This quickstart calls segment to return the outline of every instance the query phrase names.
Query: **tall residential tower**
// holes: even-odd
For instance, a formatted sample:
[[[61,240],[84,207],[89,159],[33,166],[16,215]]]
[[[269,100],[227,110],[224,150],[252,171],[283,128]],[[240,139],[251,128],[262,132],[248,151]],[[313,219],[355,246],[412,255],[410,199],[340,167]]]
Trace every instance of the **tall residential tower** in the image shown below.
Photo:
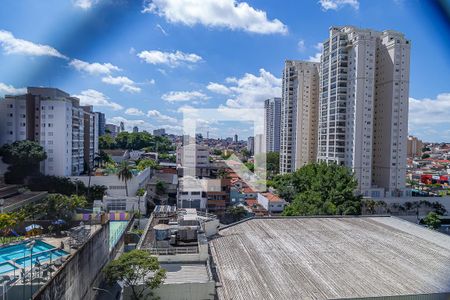
[[[308,163],[316,160],[317,150],[317,120],[319,96],[319,63],[291,60],[286,60],[283,74],[282,85],[281,118],[280,165],[280,173],[287,173],[292,172],[304,165]]]
[[[264,101],[265,115],[264,124],[265,128],[266,148],[266,152],[280,152],[280,134],[281,112],[281,98],[271,98]]]
[[[406,155],[406,142],[408,126],[409,56],[410,47],[409,42],[401,33],[390,31],[379,32],[346,26],[330,28],[329,38],[324,42],[321,60],[320,100],[318,146],[318,160],[336,163],[350,167],[353,171],[358,182],[358,190],[365,196],[380,197],[385,192],[398,197],[405,189]]]

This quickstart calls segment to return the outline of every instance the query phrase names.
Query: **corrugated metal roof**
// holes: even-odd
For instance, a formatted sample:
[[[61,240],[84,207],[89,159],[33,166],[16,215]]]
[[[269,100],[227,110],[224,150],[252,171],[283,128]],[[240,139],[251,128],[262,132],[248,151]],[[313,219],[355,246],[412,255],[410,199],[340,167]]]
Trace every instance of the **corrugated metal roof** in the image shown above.
[[[329,299],[439,293],[450,291],[450,237],[393,217],[327,218],[274,218],[252,219],[220,231],[218,237],[210,241],[212,255],[216,265],[221,286],[218,290],[219,299]]]

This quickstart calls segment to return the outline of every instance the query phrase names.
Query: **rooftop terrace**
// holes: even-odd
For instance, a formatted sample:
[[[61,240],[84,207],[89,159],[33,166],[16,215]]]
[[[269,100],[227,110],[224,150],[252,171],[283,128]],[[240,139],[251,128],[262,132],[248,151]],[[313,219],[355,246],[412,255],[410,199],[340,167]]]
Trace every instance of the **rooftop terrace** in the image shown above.
[[[217,289],[219,299],[328,299],[373,297],[438,293],[450,292],[450,237],[393,217],[300,217],[298,218],[275,218],[253,219],[225,228],[219,232],[218,237],[210,241],[211,251],[220,285]]]

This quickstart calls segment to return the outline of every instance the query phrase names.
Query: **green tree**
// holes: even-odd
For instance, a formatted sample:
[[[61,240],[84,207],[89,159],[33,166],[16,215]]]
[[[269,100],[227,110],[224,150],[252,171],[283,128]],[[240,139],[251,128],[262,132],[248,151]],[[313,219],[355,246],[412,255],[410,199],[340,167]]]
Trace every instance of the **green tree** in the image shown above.
[[[291,204],[286,207],[282,214],[289,216],[302,215],[355,215],[360,214],[362,196],[354,194],[357,187],[357,182],[352,173],[347,167],[322,162],[309,164],[301,168],[292,174],[282,175],[277,179],[277,185],[281,182],[290,186],[291,190],[295,195]]]
[[[217,177],[221,179],[223,179],[227,178],[228,174],[227,170],[224,168],[220,168],[217,173]]]
[[[126,191],[126,195],[128,198],[128,181],[132,179],[133,177],[133,175],[131,171],[132,169],[130,165],[127,161],[123,161],[119,168],[117,175],[119,179],[125,183]]]
[[[63,219],[64,220],[69,220],[71,219],[76,208],[83,208],[87,205],[87,201],[84,196],[72,195],[70,197],[65,195],[59,194],[50,194],[41,204],[41,210],[45,215],[48,219],[53,220]]]
[[[222,155],[222,151],[219,149],[213,149],[212,152],[213,155],[218,155],[218,156]]]
[[[235,222],[240,220],[244,218],[247,214],[247,212],[243,206],[232,206],[228,208],[226,212],[233,220],[231,221]]]
[[[115,139],[110,135],[106,134],[99,137],[99,148],[102,149],[115,149],[117,146],[115,142]]]
[[[425,159],[430,158],[430,154],[426,153],[422,155],[421,159]]]
[[[252,172],[254,172],[255,166],[254,167],[254,163],[249,162],[246,162],[244,163],[245,167],[246,167]]]
[[[440,215],[435,212],[429,212],[425,218],[423,220],[424,224],[428,227],[435,230],[439,228],[441,224],[441,221],[439,216]]]
[[[155,186],[155,188],[156,194],[161,195],[165,193],[166,191],[166,187],[164,182],[158,180]]]
[[[11,144],[5,144],[0,149],[0,154],[4,163],[9,164],[8,170],[5,174],[5,180],[8,183],[23,183],[24,178],[27,176],[31,176],[39,174],[39,163],[47,158],[44,148],[34,141],[24,140],[22,141],[17,141]]]
[[[136,193],[136,195],[138,198],[138,212],[139,216],[138,223],[138,225],[141,217],[141,212],[140,207],[141,197],[145,195],[145,191],[146,192],[144,188],[139,188]]]
[[[278,152],[268,152],[266,158],[266,162],[268,174],[271,176],[275,175],[279,173],[279,164],[280,156]]]
[[[140,171],[142,171],[146,169],[146,168],[150,168],[155,169],[159,168],[159,164],[155,161],[151,159],[142,159],[141,161],[140,159],[137,165],[137,169]]]
[[[107,281],[111,284],[113,284],[119,281],[123,283],[125,287],[129,287],[131,289],[134,300],[144,299],[148,297],[147,295],[152,296],[152,291],[162,284],[166,276],[166,271],[160,267],[158,259],[150,254],[147,250],[133,250],[123,254],[117,259],[111,262],[105,267],[104,272]]]

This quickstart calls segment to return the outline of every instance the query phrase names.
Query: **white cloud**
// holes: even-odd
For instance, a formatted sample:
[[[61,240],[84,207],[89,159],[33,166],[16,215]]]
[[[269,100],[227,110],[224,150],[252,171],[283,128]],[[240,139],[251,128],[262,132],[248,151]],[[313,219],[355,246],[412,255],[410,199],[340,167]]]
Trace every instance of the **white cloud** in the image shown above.
[[[156,110],[150,110],[147,112],[147,116],[161,122],[164,122],[177,123],[177,119],[174,118],[167,115],[165,115],[160,112]]]
[[[16,88],[11,85],[8,85],[4,83],[0,82],[0,96],[7,95],[15,95],[24,94],[28,91],[27,90],[26,88]]]
[[[121,76],[113,77],[109,75],[106,77],[102,77],[102,82],[112,85],[119,85],[121,86],[120,91],[124,92],[137,93],[141,91],[141,88],[140,88],[136,86],[134,81],[125,76]]]
[[[450,119],[449,115],[450,109],[450,93],[442,93],[437,95],[436,99],[425,98],[423,99],[417,99],[410,97],[409,100],[409,124],[417,128],[423,125],[432,125],[447,124],[450,129]]]
[[[125,114],[127,115],[136,116],[141,116],[145,115],[144,112],[136,108],[129,108],[125,110]]]
[[[74,95],[74,97],[76,97],[80,99],[80,104],[83,105],[92,105],[98,107],[104,107],[109,108],[113,110],[121,110],[124,108],[119,104],[111,101],[107,96],[100,92],[92,89],[82,91],[79,95]]]
[[[359,1],[357,0],[319,0],[319,2],[323,10],[337,10],[347,5],[352,7],[353,9],[358,10],[359,8]]]
[[[222,94],[226,95],[231,93],[232,92],[229,88],[224,85],[217,83],[210,82],[207,87],[208,90],[215,93]]]
[[[3,30],[0,30],[0,44],[6,54],[20,54],[32,56],[49,56],[61,58],[68,59],[67,57],[54,48],[48,45],[36,44],[32,42],[21,39],[15,38],[11,32]]]
[[[178,66],[183,63],[196,63],[202,60],[202,57],[196,54],[190,53],[185,53],[180,51],[172,52],[165,52],[154,50],[149,51],[143,51],[137,54],[137,56],[147,63],[155,65],[160,64],[169,66],[174,67]]]
[[[226,105],[233,108],[253,108],[262,107],[264,100],[273,97],[281,97],[281,79],[276,77],[272,74],[264,69],[260,69],[258,75],[247,73],[241,78],[229,77],[224,80],[231,85],[227,86],[232,93],[234,97],[227,100]]]
[[[305,41],[303,40],[299,40],[298,44],[297,42],[297,47],[299,52],[304,52],[306,50]]]
[[[84,9],[86,10],[91,8],[93,4],[97,3],[97,0],[74,0],[72,1],[74,6],[79,8]]]
[[[314,47],[314,48],[319,51],[313,56],[309,56],[308,61],[315,62],[320,62],[322,52],[323,48],[323,43],[318,42]]]
[[[252,7],[247,2],[238,2],[235,0],[203,0],[199,1],[187,0],[155,0],[151,1],[146,1],[143,11],[145,13],[153,13],[165,18],[167,22],[174,23],[179,23],[190,26],[201,24],[208,27],[215,27],[228,28],[234,30],[242,30],[248,32],[262,34],[287,34],[288,31],[287,26],[277,19],[269,20],[265,11],[259,10]]]
[[[321,52],[316,53],[314,56],[309,56],[308,61],[313,62],[320,62],[321,58]]]
[[[208,99],[208,96],[198,91],[170,91],[169,93],[163,94],[161,98],[165,101],[172,102],[192,101],[195,100],[204,100]]]
[[[88,73],[92,75],[96,75],[109,74],[114,71],[120,71],[122,70],[118,67],[110,63],[96,63],[98,62],[90,63],[76,59],[74,59],[70,61],[69,65],[76,69],[76,70],[81,71]]]

